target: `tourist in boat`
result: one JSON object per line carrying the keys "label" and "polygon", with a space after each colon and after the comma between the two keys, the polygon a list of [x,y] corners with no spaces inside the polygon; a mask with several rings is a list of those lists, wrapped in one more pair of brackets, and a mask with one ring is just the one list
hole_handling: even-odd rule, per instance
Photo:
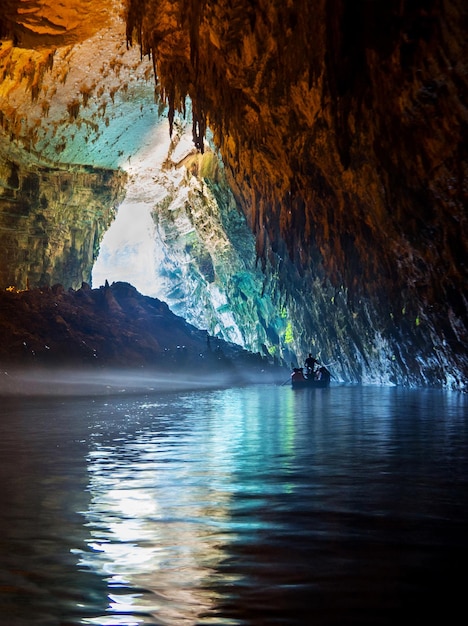
{"label": "tourist in boat", "polygon": [[316,378],[317,380],[324,381],[328,383],[330,382],[331,374],[327,369],[325,366],[320,366],[317,371]]}
{"label": "tourist in boat", "polygon": [[305,380],[305,378],[303,374],[303,369],[301,368],[293,368],[293,371],[291,375],[291,380],[294,381],[301,381]]}
{"label": "tourist in boat", "polygon": [[309,354],[305,361],[305,364],[308,378],[314,378],[315,372],[315,366],[318,365],[318,361],[313,357],[311,353],[309,353]]}

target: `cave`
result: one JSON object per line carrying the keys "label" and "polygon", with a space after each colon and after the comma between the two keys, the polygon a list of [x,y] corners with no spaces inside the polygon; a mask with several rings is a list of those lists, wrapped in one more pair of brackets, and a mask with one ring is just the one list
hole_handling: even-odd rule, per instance
{"label": "cave", "polygon": [[111,2],[6,0],[0,10],[0,288],[20,291],[60,284],[67,290],[125,279],[147,295],[165,301],[177,315],[216,336],[283,363],[303,363],[309,351],[331,366],[337,379],[347,381],[466,389],[468,377],[467,295],[468,7],[463,0],[255,0],[115,0]]}

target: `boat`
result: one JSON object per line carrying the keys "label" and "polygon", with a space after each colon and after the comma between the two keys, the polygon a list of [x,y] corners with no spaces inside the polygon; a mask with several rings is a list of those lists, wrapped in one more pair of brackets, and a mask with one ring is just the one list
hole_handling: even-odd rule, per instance
{"label": "boat", "polygon": [[323,379],[321,380],[304,378],[303,380],[291,380],[291,384],[293,389],[311,388],[325,388],[329,387],[330,383],[330,379]]}
{"label": "boat", "polygon": [[305,374],[303,372],[303,368],[293,368],[293,371],[291,379],[291,384],[293,389],[309,388],[325,388],[329,387],[331,375],[325,366],[321,366],[315,373]]}

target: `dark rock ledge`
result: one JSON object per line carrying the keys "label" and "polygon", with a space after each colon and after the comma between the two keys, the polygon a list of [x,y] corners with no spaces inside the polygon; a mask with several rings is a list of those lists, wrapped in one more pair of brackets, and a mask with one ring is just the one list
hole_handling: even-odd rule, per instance
{"label": "dark rock ledge", "polygon": [[[287,371],[258,354],[252,354],[235,345],[210,336],[172,313],[164,302],[142,295],[129,283],[118,282],[95,289],[84,283],[80,289],[66,291],[61,285],[24,291],[8,290],[0,291],[0,393],[28,391],[20,388],[25,371],[58,372],[87,371],[96,380],[105,372],[141,371],[143,378],[151,383],[153,375],[161,381],[190,381],[194,384],[240,384],[250,382],[277,382],[288,377]],[[138,382],[136,390],[142,387]]]}

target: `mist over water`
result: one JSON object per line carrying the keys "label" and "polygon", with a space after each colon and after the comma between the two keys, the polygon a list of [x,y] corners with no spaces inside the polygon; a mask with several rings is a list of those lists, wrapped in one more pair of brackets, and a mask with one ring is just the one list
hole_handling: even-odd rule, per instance
{"label": "mist over water", "polygon": [[161,393],[170,391],[210,389],[242,384],[283,382],[289,378],[288,370],[279,370],[266,371],[259,368],[250,370],[244,367],[204,369],[201,365],[198,370],[183,368],[165,372],[160,369],[143,368],[139,369],[111,368],[72,368],[68,367],[52,368],[31,367],[18,369],[12,368],[0,369],[0,398],[15,396],[21,397],[42,396],[46,397],[81,396],[99,396]]}
{"label": "mist over water", "polygon": [[432,619],[454,624],[465,597],[464,577],[458,566],[467,560],[468,398],[458,393],[347,386],[294,392],[287,386],[261,385],[223,389],[160,391],[48,397],[5,395],[0,403],[0,623],[10,626],[80,624],[109,625],[295,625],[406,624]]}

